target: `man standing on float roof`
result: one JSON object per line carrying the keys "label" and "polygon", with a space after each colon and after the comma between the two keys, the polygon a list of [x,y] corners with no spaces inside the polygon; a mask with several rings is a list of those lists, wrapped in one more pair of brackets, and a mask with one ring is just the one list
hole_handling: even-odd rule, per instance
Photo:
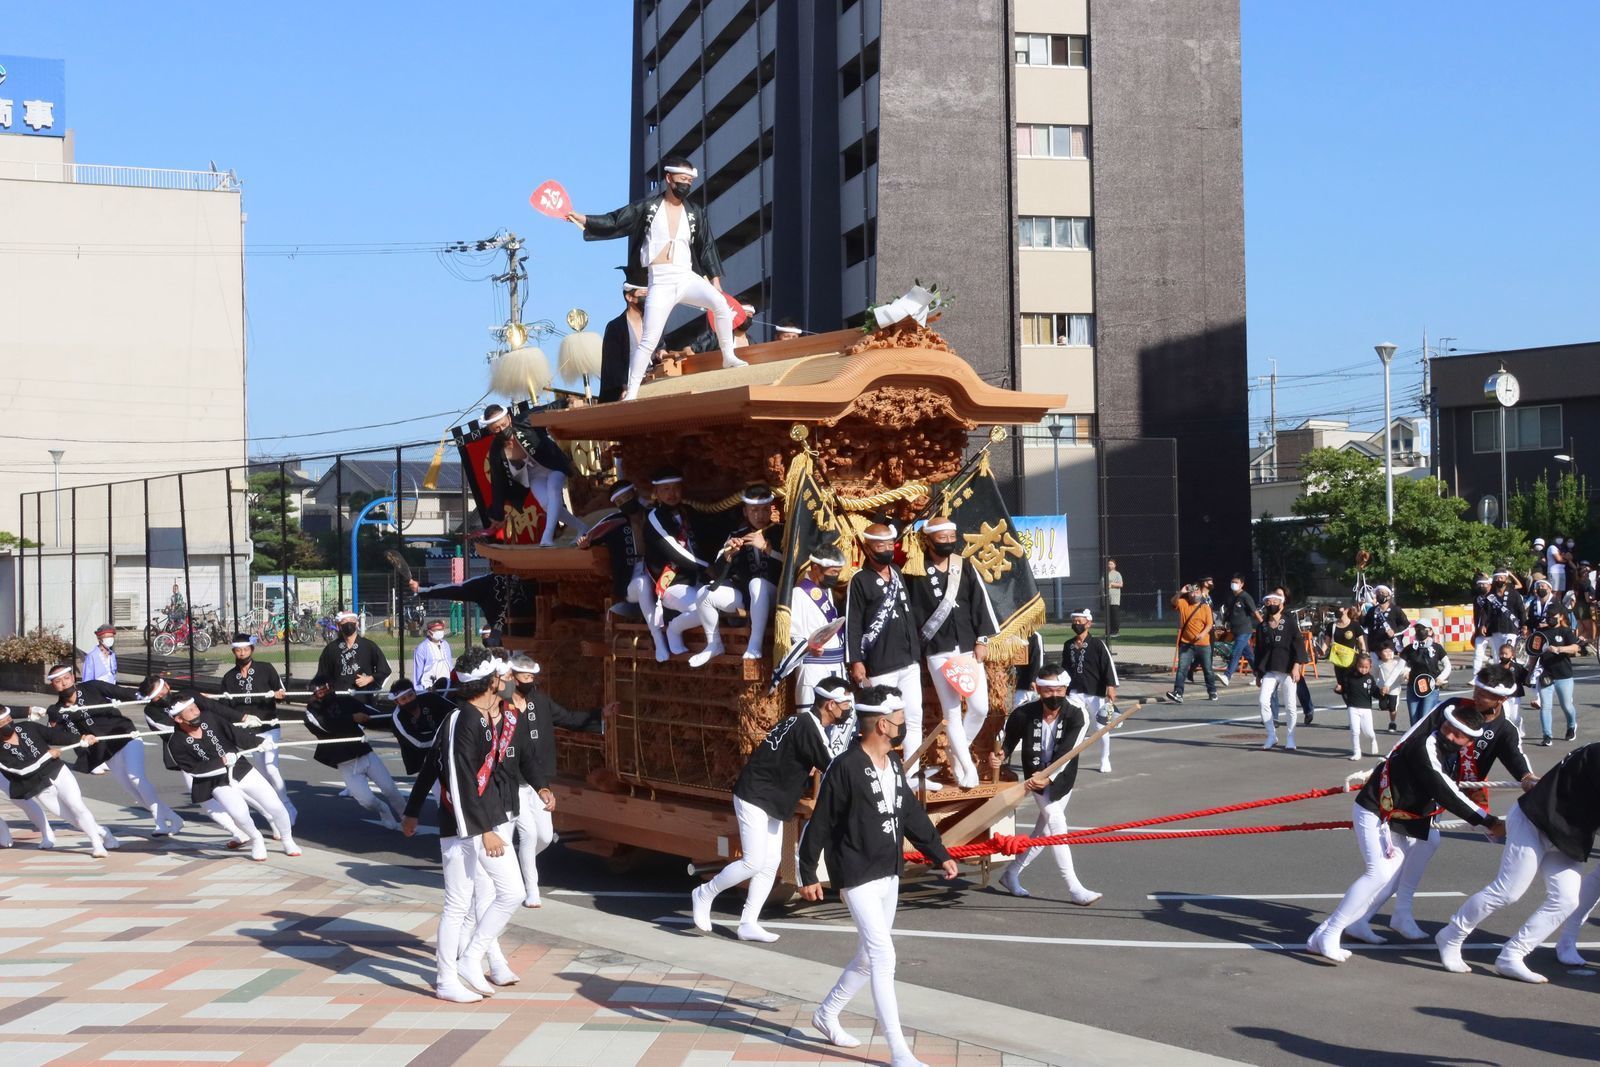
{"label": "man standing on float roof", "polygon": [[628,264],[648,269],[641,333],[634,348],[622,401],[635,398],[672,311],[681,303],[711,311],[724,369],[747,365],[734,354],[732,309],[721,291],[722,265],[704,208],[686,200],[699,172],[685,158],[674,156],[663,161],[662,191],[610,213],[600,215],[568,214],[567,219],[582,229],[586,241],[628,238]]}

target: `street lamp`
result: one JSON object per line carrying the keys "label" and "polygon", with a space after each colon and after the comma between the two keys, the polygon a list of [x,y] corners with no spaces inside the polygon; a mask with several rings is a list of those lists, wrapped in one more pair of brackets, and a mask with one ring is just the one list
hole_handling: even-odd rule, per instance
{"label": "street lamp", "polygon": [[54,467],[54,490],[53,494],[55,510],[54,531],[54,547],[61,548],[60,484],[60,465],[64,453],[64,449],[49,449],[49,454],[51,455]]}
{"label": "street lamp", "polygon": [[1381,343],[1375,346],[1375,350],[1383,364],[1384,374],[1384,441],[1387,525],[1392,527],[1394,518],[1393,474],[1390,373],[1390,365],[1397,346],[1391,343]]}
{"label": "street lamp", "polygon": [[[1053,455],[1054,514],[1058,516],[1062,514],[1060,490],[1060,440],[1063,427],[1061,415],[1052,415],[1046,425],[1052,435]],[[1059,574],[1054,581],[1057,619],[1063,613],[1062,588]]]}

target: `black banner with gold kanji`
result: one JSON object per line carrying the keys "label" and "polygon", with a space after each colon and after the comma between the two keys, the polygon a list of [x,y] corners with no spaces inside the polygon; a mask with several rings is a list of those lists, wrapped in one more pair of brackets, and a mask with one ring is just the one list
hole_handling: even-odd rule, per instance
{"label": "black banner with gold kanji", "polygon": [[997,635],[989,642],[989,654],[1003,662],[1020,662],[1026,659],[1028,638],[1045,620],[1045,606],[1027,562],[1027,548],[1019,539],[985,454],[972,469],[941,485],[934,495],[941,509],[956,525],[963,542],[962,555],[985,581],[999,628]]}

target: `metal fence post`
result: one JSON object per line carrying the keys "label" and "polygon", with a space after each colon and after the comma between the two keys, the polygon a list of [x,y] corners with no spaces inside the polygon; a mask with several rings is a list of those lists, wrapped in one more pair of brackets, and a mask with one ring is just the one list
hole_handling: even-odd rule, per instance
{"label": "metal fence post", "polygon": [[19,540],[17,554],[18,623],[17,632],[24,636],[27,632],[26,623],[27,619],[26,576],[25,572],[26,560],[26,510],[25,505],[26,493],[20,493],[19,498]]}
{"label": "metal fence post", "polygon": [[[394,521],[395,550],[404,555],[403,521],[402,448],[398,445],[395,449],[395,489],[391,515]],[[403,677],[406,652],[406,621],[402,606],[403,600],[398,589],[391,569],[390,583],[392,611],[398,633],[397,651],[400,663],[397,667],[397,675]]]}
{"label": "metal fence post", "polygon": [[143,629],[145,642],[147,675],[155,674],[153,659],[153,636],[149,609],[152,596],[152,580],[151,569],[153,548],[150,521],[150,497],[149,478],[142,481],[143,490],[145,578],[145,591],[144,612],[146,619]]}
{"label": "metal fence post", "polygon": [[192,685],[196,679],[196,669],[194,641],[195,618],[187,535],[187,520],[184,475],[180,472],[177,476],[178,492],[180,544],[182,554],[185,608],[188,637],[189,680]]}
{"label": "metal fence post", "polygon": [[113,488],[111,483],[107,483],[106,489],[107,499],[107,567],[106,577],[107,609],[110,617],[104,621],[108,625],[115,626],[115,567],[113,511],[114,507]]}
{"label": "metal fence post", "polygon": [[285,462],[280,461],[278,468],[280,478],[279,485],[280,535],[281,539],[279,560],[282,583],[283,629],[281,639],[284,651],[284,679],[287,684],[293,673],[290,635],[291,623],[291,606],[289,589],[288,558],[288,480]]}
{"label": "metal fence post", "polygon": [[39,628],[43,629],[45,618],[43,591],[43,557],[44,547],[42,533],[42,492],[35,497],[36,507],[35,522],[39,536],[37,540],[36,592],[39,609]]}
{"label": "metal fence post", "polygon": [[77,555],[78,529],[76,521],[76,502],[77,486],[70,490],[69,498],[72,505],[72,528],[69,557],[71,571],[69,584],[71,601],[69,614],[71,629],[70,642],[75,648],[79,635],[79,626],[77,614]]}
{"label": "metal fence post", "polygon": [[[344,543],[344,497],[342,483],[342,455],[335,456],[335,498],[334,505],[336,524],[336,553],[342,552]],[[336,554],[337,594],[337,608],[345,607],[344,590],[344,568]]]}
{"label": "metal fence post", "polygon": [[[229,547],[229,607],[232,615],[221,614],[223,618],[228,619],[231,625],[225,625],[224,629],[237,633],[241,628],[239,624],[240,616],[237,610],[237,550],[231,480],[232,468],[225,470],[225,494]],[[227,635],[231,643],[231,635]]]}

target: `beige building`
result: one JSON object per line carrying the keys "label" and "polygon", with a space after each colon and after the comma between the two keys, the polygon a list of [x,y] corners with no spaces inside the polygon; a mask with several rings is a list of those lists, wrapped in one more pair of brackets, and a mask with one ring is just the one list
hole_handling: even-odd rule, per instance
{"label": "beige building", "polygon": [[[17,586],[26,625],[56,625],[86,646],[96,625],[115,615],[121,625],[140,625],[170,595],[173,581],[190,583],[190,603],[217,605],[228,599],[228,556],[241,571],[249,563],[241,476],[186,475],[187,541],[179,535],[177,478],[106,487],[106,483],[244,464],[246,449],[243,222],[239,184],[231,173],[79,164],[72,131],[27,130],[18,123],[0,132],[0,390],[0,528],[42,544],[23,554]],[[0,631],[7,626],[10,602],[0,606]],[[60,517],[51,490],[60,477]]]}
{"label": "beige building", "polygon": [[[1382,463],[1385,455],[1384,431],[1352,430],[1346,420],[1311,418],[1292,428],[1277,430],[1274,437],[1251,450],[1249,476],[1253,516],[1259,518],[1264,512],[1279,518],[1292,515],[1293,503],[1302,495],[1302,461],[1311,450],[1325,448],[1353,452]],[[1396,417],[1390,423],[1391,447],[1395,476],[1399,478],[1420,478],[1429,475],[1429,456],[1420,450],[1420,422],[1410,417]]]}

